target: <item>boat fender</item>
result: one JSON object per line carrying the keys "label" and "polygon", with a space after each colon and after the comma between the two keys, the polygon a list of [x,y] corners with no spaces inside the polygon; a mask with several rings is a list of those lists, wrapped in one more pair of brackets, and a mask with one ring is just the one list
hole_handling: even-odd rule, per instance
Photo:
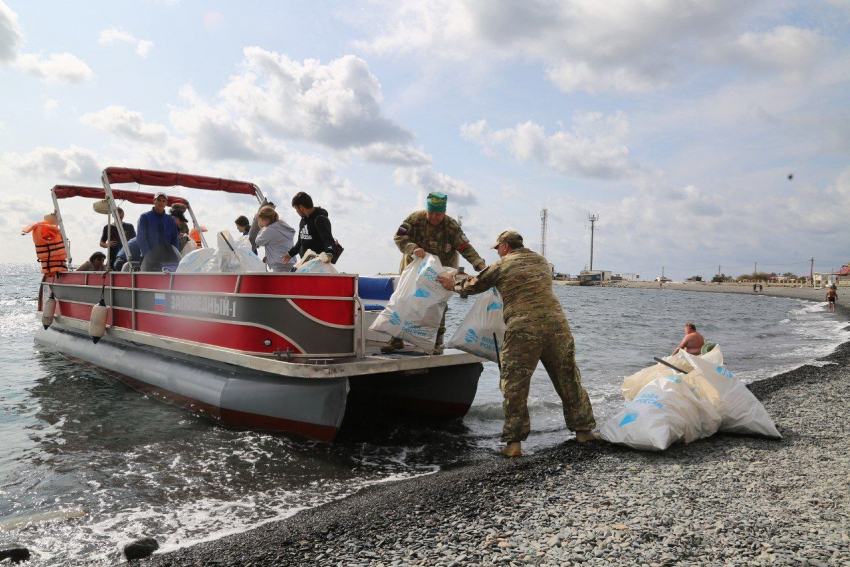
{"label": "boat fender", "polygon": [[103,299],[101,299],[98,304],[94,306],[91,313],[89,329],[89,333],[92,338],[94,343],[97,344],[101,337],[105,334],[108,309]]}
{"label": "boat fender", "polygon": [[55,312],[56,306],[56,300],[55,296],[51,291],[50,297],[44,302],[43,306],[42,323],[45,330],[47,330],[52,323],[54,319]]}

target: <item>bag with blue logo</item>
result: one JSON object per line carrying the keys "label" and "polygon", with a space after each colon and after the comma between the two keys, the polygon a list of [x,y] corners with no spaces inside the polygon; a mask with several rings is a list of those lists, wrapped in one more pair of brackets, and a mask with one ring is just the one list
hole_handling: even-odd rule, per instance
{"label": "bag with blue logo", "polygon": [[764,407],[745,385],[721,364],[716,364],[701,357],[684,353],[695,370],[685,378],[692,380],[699,394],[711,402],[723,419],[719,430],[732,433],[761,435],[774,438],[781,438],[781,435]]}
{"label": "bag with blue logo", "polygon": [[503,344],[506,326],[504,322],[502,297],[495,288],[491,289],[478,295],[475,302],[462,322],[446,345],[449,348],[455,348],[487,359],[494,362],[498,362],[498,351],[494,334],[498,342],[498,349]]}
{"label": "bag with blue logo", "polygon": [[372,324],[370,330],[401,339],[428,352],[433,351],[436,341],[437,332],[449,299],[454,292],[445,290],[435,278],[446,273],[453,273],[454,269],[444,268],[437,257],[429,254],[422,258],[418,258],[405,268],[387,305]]}
{"label": "bag with blue logo", "polygon": [[721,417],[709,401],[698,396],[694,388],[682,380],[681,375],[676,375],[670,370],[670,376],[655,378],[645,385],[633,399],[626,402],[622,410],[604,423],[599,431],[603,439],[613,443],[626,445],[640,450],[661,451],[678,442],[689,443],[695,440],[713,435],[720,427]]}

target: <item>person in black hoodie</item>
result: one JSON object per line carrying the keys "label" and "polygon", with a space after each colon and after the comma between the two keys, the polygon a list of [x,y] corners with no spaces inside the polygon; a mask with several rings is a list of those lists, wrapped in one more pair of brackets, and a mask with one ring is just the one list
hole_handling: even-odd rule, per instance
{"label": "person in black hoodie", "polygon": [[295,244],[283,258],[283,264],[288,263],[297,253],[302,257],[309,250],[313,250],[317,255],[324,252],[327,256],[327,261],[331,262],[334,256],[335,248],[335,243],[331,228],[331,224],[326,210],[320,207],[314,207],[312,199],[306,192],[299,192],[292,198],[292,206],[301,218],[299,225],[298,238]]}

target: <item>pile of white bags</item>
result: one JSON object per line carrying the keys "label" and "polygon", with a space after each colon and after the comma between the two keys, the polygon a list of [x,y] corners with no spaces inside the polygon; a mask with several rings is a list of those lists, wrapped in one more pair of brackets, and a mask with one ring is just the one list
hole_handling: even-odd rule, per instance
{"label": "pile of white bags", "polygon": [[244,236],[234,239],[228,231],[220,231],[217,237],[217,248],[202,248],[189,253],[180,262],[177,269],[177,273],[196,273],[237,272],[241,273],[252,272],[266,272],[266,265],[252,252],[250,241]]}
{"label": "pile of white bags", "polygon": [[764,407],[746,386],[721,364],[714,364],[702,357],[684,354],[696,369],[685,378],[697,373],[693,378],[694,384],[701,396],[709,400],[717,410],[722,418],[719,430],[732,433],[753,434],[777,438],[781,435]]}
{"label": "pile of white bags", "polygon": [[176,271],[178,273],[199,273],[204,271],[204,266],[212,259],[216,252],[215,248],[200,248],[188,253],[181,260]]}
{"label": "pile of white bags", "polygon": [[499,350],[504,341],[505,327],[503,309],[503,299],[495,287],[487,291],[478,295],[474,304],[446,346],[450,348],[455,348],[485,358],[494,362],[498,362]]}
{"label": "pile of white bags", "polygon": [[444,268],[437,257],[428,254],[423,258],[418,258],[405,268],[387,305],[370,327],[371,330],[404,340],[428,352],[434,349],[438,329],[447,303],[453,292],[445,290],[436,279],[440,275],[453,272],[455,270]]}
{"label": "pile of white bags", "polygon": [[718,345],[713,350],[700,356],[691,355],[681,351],[675,355],[664,359],[684,372],[677,372],[661,364],[643,370],[625,379],[622,388],[626,403],[622,411],[607,421],[600,429],[602,437],[612,443],[618,443],[645,450],[663,450],[676,442],[688,443],[694,440],[712,435],[718,430],[733,433],[755,434],[777,438],[781,436],[765,409],[745,385],[723,366],[723,357]]}
{"label": "pile of white bags", "polygon": [[[635,398],[643,387],[655,378],[667,376],[676,373],[667,366],[659,363],[625,378],[621,387],[621,392],[627,401]],[[694,369],[685,352],[681,350],[674,355],[664,357],[661,359],[685,372],[681,374],[688,374]],[[710,351],[700,356],[700,358],[716,365],[723,365],[723,356],[718,345]]]}
{"label": "pile of white bags", "polygon": [[700,398],[679,378],[674,375],[673,371],[668,369],[670,376],[654,378],[645,385],[634,399],[626,402],[623,409],[600,428],[600,433],[604,439],[612,443],[618,443],[642,450],[664,450],[674,443],[679,442],[689,443],[697,439],[713,435],[720,426],[721,418],[710,402]]}
{"label": "pile of white bags", "polygon": [[324,252],[318,255],[313,250],[308,250],[294,268],[296,273],[315,273],[334,274],[339,272],[330,262],[327,262],[327,256]]}

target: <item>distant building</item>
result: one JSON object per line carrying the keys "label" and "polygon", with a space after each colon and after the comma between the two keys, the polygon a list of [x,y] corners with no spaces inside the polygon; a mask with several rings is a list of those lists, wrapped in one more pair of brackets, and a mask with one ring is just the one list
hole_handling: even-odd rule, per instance
{"label": "distant building", "polygon": [[828,287],[832,285],[836,285],[840,282],[841,271],[834,273],[815,273],[813,276],[813,283],[815,287]]}
{"label": "distant building", "polygon": [[698,276],[693,276],[691,277],[686,279],[685,281],[690,282],[703,282],[702,277],[697,275]]}
{"label": "distant building", "polygon": [[657,278],[656,277],[655,281],[665,283],[674,281],[672,279],[668,278],[665,276],[661,276]]}
{"label": "distant building", "polygon": [[579,275],[579,281],[582,283],[600,283],[611,280],[611,271],[603,270],[582,270]]}

